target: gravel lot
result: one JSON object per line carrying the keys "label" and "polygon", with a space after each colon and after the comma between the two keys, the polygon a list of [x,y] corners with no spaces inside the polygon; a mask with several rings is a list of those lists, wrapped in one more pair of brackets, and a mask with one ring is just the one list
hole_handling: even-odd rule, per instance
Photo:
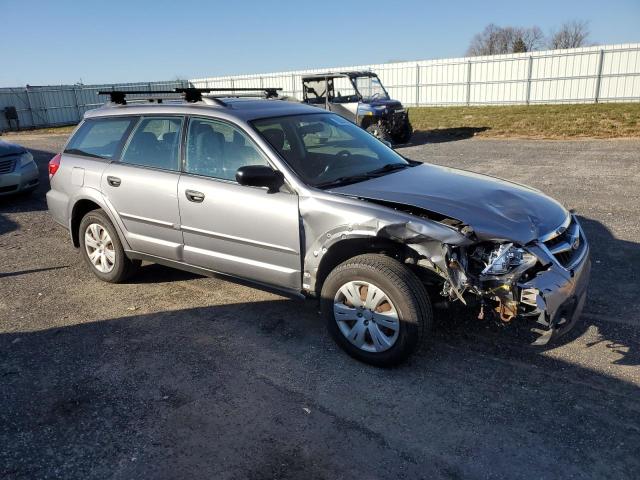
{"label": "gravel lot", "polygon": [[47,216],[44,194],[47,188],[46,163],[65,141],[64,135],[21,134],[1,137],[30,147],[42,168],[43,184],[32,198],[0,198],[0,478],[122,479],[139,478],[273,479],[506,478],[640,478],[640,275],[640,140],[586,141],[464,140],[411,146],[401,150],[408,157],[495,175],[540,188],[579,212],[591,243],[594,261],[593,278],[583,322],[564,344],[538,352],[522,344],[514,327],[503,328],[453,312],[439,312],[439,324],[429,345],[399,369],[381,370],[357,363],[338,350],[326,334],[313,302],[294,301],[218,278],[207,278],[147,264],[131,284],[102,284],[85,268],[64,231]]}

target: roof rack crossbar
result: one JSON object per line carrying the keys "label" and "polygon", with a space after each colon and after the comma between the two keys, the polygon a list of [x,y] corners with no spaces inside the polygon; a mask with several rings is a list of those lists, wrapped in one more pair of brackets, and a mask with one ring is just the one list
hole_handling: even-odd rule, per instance
{"label": "roof rack crossbar", "polygon": [[[146,95],[179,94],[183,94],[186,102],[198,102],[203,100],[202,94],[214,92],[233,92],[236,94],[230,96],[238,97],[242,96],[239,92],[262,92],[262,95],[257,95],[268,99],[278,97],[278,92],[283,89],[270,87],[262,88],[203,88],[188,87],[184,88],[176,88],[173,90],[148,90],[144,91],[136,90],[105,90],[97,91],[98,95],[109,95],[111,103],[126,105],[126,95]],[[219,105],[226,106],[225,103],[214,96],[208,96],[207,98]]]}
{"label": "roof rack crossbar", "polygon": [[117,104],[126,105],[126,95],[145,95],[149,96],[165,94],[172,95],[178,93],[173,90],[106,90],[104,91],[98,91],[97,94],[100,95],[110,95],[110,101]]}
{"label": "roof rack crossbar", "polygon": [[222,92],[236,93],[237,94],[232,96],[244,96],[237,92],[261,92],[266,99],[278,97],[278,92],[284,89],[277,87],[251,87],[243,88],[239,87],[227,88],[201,88],[189,87],[187,88],[177,88],[176,92],[186,93],[196,96],[203,93]]}

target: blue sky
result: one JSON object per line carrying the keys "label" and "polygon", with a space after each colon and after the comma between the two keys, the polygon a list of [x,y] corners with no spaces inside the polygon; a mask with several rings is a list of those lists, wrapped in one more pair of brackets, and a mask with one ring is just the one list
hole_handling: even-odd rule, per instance
{"label": "blue sky", "polygon": [[538,25],[546,33],[566,20],[577,19],[590,21],[591,42],[598,44],[640,42],[640,0],[580,1],[491,1],[465,0],[434,2],[423,0],[396,1],[360,0],[235,1],[155,0],[68,1],[0,0],[0,86],[12,86],[84,82],[101,83],[156,80],[277,71],[305,68],[462,56],[474,34],[491,22],[501,25],[525,26]]}

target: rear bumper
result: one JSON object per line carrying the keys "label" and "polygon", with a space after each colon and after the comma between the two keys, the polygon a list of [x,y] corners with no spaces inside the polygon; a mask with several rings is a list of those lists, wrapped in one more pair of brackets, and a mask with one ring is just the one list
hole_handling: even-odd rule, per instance
{"label": "rear bumper", "polygon": [[38,169],[34,162],[22,167],[17,166],[14,172],[0,175],[0,195],[6,195],[36,188],[39,183],[39,176]]}
{"label": "rear bumper", "polygon": [[531,330],[537,337],[533,345],[543,345],[564,335],[572,329],[579,320],[586,300],[587,290],[590,277],[591,263],[588,244],[580,260],[569,271],[556,264],[552,264],[548,270],[540,273],[532,280],[519,286],[535,296],[537,319]]}
{"label": "rear bumper", "polygon": [[51,189],[46,194],[46,200],[49,212],[55,221],[59,224],[68,229],[69,227],[69,219],[67,215],[69,200],[65,194],[59,191]]}

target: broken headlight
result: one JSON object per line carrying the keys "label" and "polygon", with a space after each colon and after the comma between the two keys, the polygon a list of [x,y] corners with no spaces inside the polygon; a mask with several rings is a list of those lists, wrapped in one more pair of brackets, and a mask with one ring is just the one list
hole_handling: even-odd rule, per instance
{"label": "broken headlight", "polygon": [[537,258],[523,249],[515,246],[511,243],[507,243],[496,246],[493,250],[486,252],[483,259],[486,263],[486,267],[480,272],[484,275],[503,275],[508,273],[517,267],[524,266],[528,268],[532,266],[537,262]]}

